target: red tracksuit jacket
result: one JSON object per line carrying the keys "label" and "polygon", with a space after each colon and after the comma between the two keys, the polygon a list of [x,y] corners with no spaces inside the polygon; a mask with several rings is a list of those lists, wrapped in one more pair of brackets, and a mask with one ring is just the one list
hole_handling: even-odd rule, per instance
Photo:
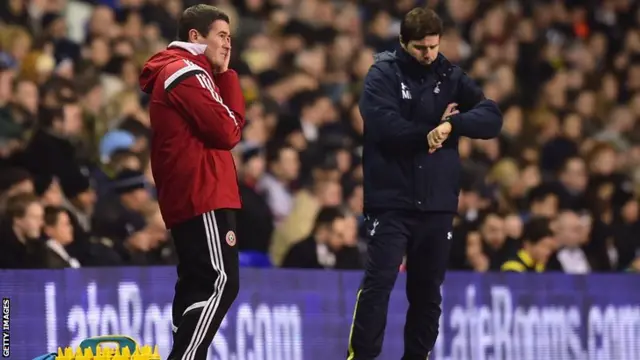
{"label": "red tracksuit jacket", "polygon": [[151,147],[151,166],[158,193],[158,200],[162,215],[168,229],[191,218],[212,210],[223,208],[241,208],[235,164],[230,151],[240,140],[242,129],[245,123],[245,105],[237,73],[232,70],[213,76],[210,65],[204,55],[205,45],[181,42],[172,42],[167,49],[151,57],[145,65],[140,76],[140,86],[144,92],[151,95],[150,114],[152,134]]}

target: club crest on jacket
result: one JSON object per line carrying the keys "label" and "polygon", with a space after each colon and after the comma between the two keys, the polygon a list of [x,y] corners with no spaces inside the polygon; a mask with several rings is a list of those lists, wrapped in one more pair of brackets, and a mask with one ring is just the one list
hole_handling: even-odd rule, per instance
{"label": "club crest on jacket", "polygon": [[226,242],[227,242],[229,246],[235,246],[236,242],[236,236],[234,232],[232,231],[228,231],[226,235]]}

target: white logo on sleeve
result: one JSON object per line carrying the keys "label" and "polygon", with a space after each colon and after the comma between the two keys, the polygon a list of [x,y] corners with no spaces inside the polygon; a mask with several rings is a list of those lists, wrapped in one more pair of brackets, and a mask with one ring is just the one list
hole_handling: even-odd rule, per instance
{"label": "white logo on sleeve", "polygon": [[452,232],[448,232],[447,235],[447,240],[451,240],[452,238]]}
{"label": "white logo on sleeve", "polygon": [[412,97],[409,88],[403,83],[401,83],[402,100],[403,99],[412,99]]}

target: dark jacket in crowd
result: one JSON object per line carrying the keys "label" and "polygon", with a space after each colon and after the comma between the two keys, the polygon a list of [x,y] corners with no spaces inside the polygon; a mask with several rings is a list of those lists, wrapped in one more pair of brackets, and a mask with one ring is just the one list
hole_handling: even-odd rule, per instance
{"label": "dark jacket in crowd", "polygon": [[0,257],[0,269],[38,269],[47,267],[46,247],[44,242],[38,239],[27,239],[24,243],[19,240],[12,227],[9,221],[4,220],[0,225],[0,249],[2,249]]}
{"label": "dark jacket in crowd", "polygon": [[124,244],[129,236],[145,227],[146,223],[143,215],[128,209],[123,205],[118,197],[112,197],[103,200],[96,205],[96,212],[93,218],[92,225],[92,231],[96,236],[110,238],[114,243],[114,249],[123,255],[127,253]]}
{"label": "dark jacket in crowd", "polygon": [[69,140],[54,134],[46,130],[37,130],[25,150],[23,155],[25,167],[36,177],[49,177],[54,176],[58,178],[62,186],[65,187],[76,178],[82,176],[82,165],[77,159],[75,147]]}
{"label": "dark jacket in crowd", "polygon": [[[485,99],[481,89],[457,66],[451,64],[441,53],[433,64],[427,67],[419,63],[401,48],[394,53],[388,52],[378,54],[366,77],[359,105],[364,122],[364,145],[363,154],[364,176],[364,205],[366,211],[383,208],[454,212],[457,208],[461,165],[458,152],[458,140],[460,136],[482,139],[494,138],[499,134],[502,124],[502,115],[495,101]],[[458,102],[460,113],[451,117],[452,133],[442,147],[432,154],[428,152],[427,134],[439,125],[449,103]]]}
{"label": "dark jacket in crowd", "polygon": [[253,250],[267,253],[269,248],[271,236],[274,229],[274,225],[273,217],[267,203],[262,197],[253,187],[241,182],[239,185],[240,193],[243,203],[243,208],[238,211],[237,216],[237,224],[238,222],[237,234],[238,238],[243,240],[238,241],[239,251],[249,250]]}
{"label": "dark jacket in crowd", "polygon": [[292,246],[286,256],[281,267],[287,268],[322,269],[353,270],[362,268],[362,259],[358,247],[344,247],[336,251],[332,250],[327,246],[319,245],[313,236],[312,236]]}

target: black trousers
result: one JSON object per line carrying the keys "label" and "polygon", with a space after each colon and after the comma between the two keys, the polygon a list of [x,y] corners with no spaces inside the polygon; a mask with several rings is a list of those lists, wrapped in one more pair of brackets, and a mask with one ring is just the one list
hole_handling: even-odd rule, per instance
{"label": "black trousers", "polygon": [[439,322],[442,298],[440,288],[443,283],[448,262],[453,228],[454,213],[430,213],[406,211],[383,211],[368,215],[367,223],[368,231],[368,258],[365,268],[364,278],[359,289],[349,341],[348,360],[372,360],[381,354],[390,295],[393,288],[404,256],[407,255],[406,268],[407,273],[406,293],[409,304],[404,331],[404,354],[401,360],[425,360],[434,346],[439,332]]}
{"label": "black trousers", "polygon": [[237,296],[239,289],[239,273],[238,254],[235,233],[235,211],[225,209],[208,212],[178,225],[171,229],[179,261],[177,270],[178,274],[172,310],[173,332],[173,346],[168,360],[206,360],[208,349],[225,315]]}

